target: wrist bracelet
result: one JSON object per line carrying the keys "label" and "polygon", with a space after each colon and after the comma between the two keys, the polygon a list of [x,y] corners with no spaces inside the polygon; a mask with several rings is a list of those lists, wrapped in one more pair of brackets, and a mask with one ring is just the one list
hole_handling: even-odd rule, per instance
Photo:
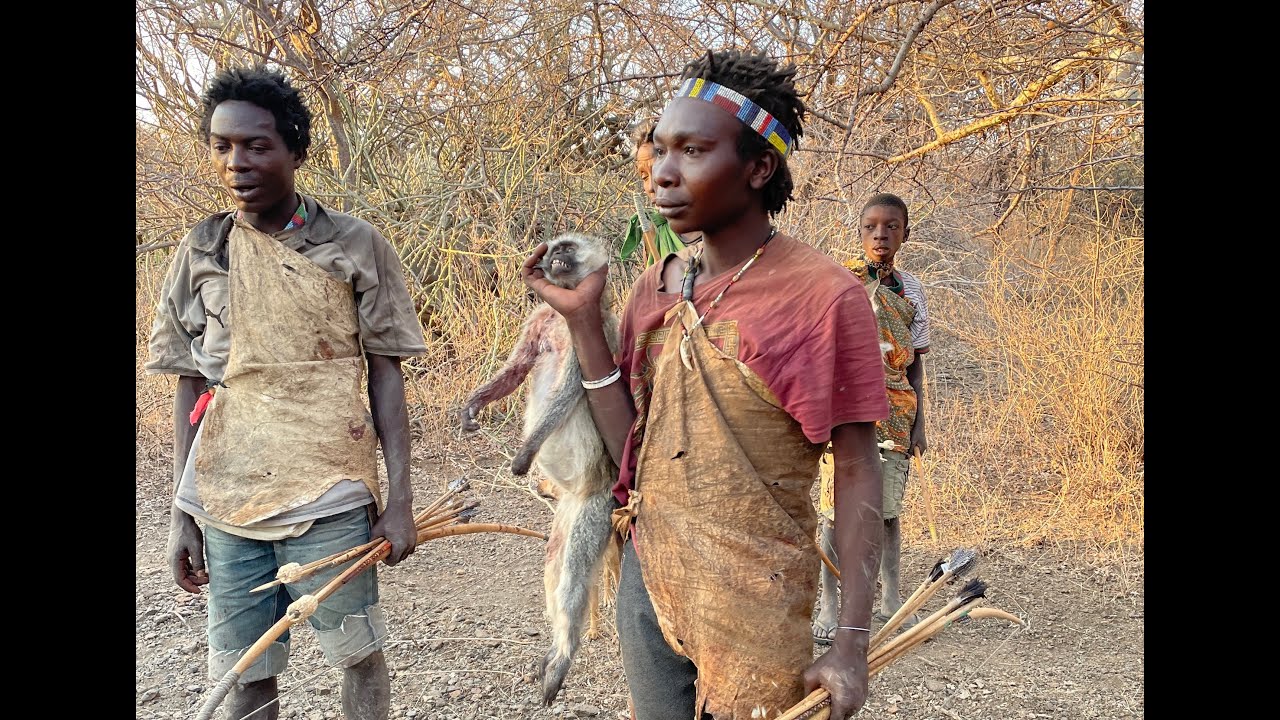
{"label": "wrist bracelet", "polygon": [[617,381],[621,376],[621,368],[615,367],[613,371],[603,378],[598,380],[590,381],[585,379],[581,381],[582,387],[589,390],[603,388]]}

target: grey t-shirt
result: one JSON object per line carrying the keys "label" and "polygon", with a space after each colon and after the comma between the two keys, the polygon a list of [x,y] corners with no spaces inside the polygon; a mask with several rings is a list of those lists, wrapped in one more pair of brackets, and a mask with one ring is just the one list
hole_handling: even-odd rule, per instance
{"label": "grey t-shirt", "polygon": [[[322,206],[306,195],[301,197],[309,218],[303,226],[272,235],[287,247],[298,252],[337,279],[353,286],[362,346],[366,353],[397,357],[418,356],[426,353],[421,325],[407,287],[399,258],[391,244],[368,222]],[[172,374],[222,380],[230,348],[227,238],[232,222],[232,213],[215,214],[192,229],[178,247],[162,286],[149,343],[149,357],[144,367],[147,374]],[[257,523],[254,527],[277,527],[329,515],[373,502],[369,489],[361,482],[344,479],[311,504],[291,509]],[[180,509],[198,518],[209,520],[198,500],[193,467],[199,441],[199,433],[174,499]]]}
{"label": "grey t-shirt", "polygon": [[[303,226],[272,235],[283,244],[303,255],[337,279],[354,287],[361,342],[366,353],[397,357],[419,356],[426,353],[421,324],[406,285],[400,260],[392,246],[370,223],[338,211],[328,210],[309,197],[302,196],[309,218]],[[230,346],[226,239],[232,222],[231,213],[218,213],[196,226],[179,245],[163,284],[149,341],[149,358],[143,369],[148,373],[199,376],[216,380],[222,379]]]}

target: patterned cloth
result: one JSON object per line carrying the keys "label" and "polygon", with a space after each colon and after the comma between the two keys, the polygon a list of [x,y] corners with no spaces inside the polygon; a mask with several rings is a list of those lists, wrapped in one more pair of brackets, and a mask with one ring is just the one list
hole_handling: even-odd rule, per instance
{"label": "patterned cloth", "polygon": [[[880,337],[886,381],[886,393],[890,407],[889,417],[876,423],[877,444],[891,443],[894,452],[905,455],[910,452],[910,439],[916,416],[918,399],[906,376],[907,367],[915,361],[916,349],[913,327],[918,307],[902,293],[906,285],[898,279],[900,269],[882,283],[875,276],[875,272],[862,258],[844,263],[871,293]],[[819,511],[827,520],[834,520],[833,467],[829,448],[820,465]],[[887,467],[885,503],[882,509],[885,518],[897,517],[901,504],[901,497],[894,503],[888,491],[890,480]],[[905,487],[905,471],[902,478],[894,478],[893,482]],[[927,324],[924,340],[927,344]]]}
{"label": "patterned cloth", "polygon": [[710,102],[730,113],[757,132],[785,158],[793,147],[792,139],[787,128],[767,111],[735,90],[701,78],[688,78],[682,85],[674,98],[695,98]]}
{"label": "patterned cloth", "polygon": [[912,343],[917,355],[928,352],[930,344],[930,337],[929,312],[923,286],[916,276],[907,271],[899,269],[895,274],[901,278],[901,295],[911,302],[917,312],[910,325]]}
{"label": "patterned cloth", "polygon": [[876,278],[863,261],[855,260],[845,264],[873,294],[872,300],[880,336],[890,413],[888,418],[877,423],[877,443],[892,442],[896,451],[909,452],[911,431],[916,416],[917,402],[915,392],[906,377],[907,367],[915,361],[915,351],[910,328],[916,313],[915,305],[894,290],[901,287],[900,283],[889,284]]}

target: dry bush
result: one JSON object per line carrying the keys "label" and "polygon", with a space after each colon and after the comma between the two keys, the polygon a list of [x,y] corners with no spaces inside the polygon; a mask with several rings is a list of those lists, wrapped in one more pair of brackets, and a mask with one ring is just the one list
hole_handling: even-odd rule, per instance
{"label": "dry bush", "polygon": [[[855,218],[864,197],[878,190],[897,192],[912,207],[912,239],[900,257],[928,288],[934,326],[929,427],[932,451],[926,458],[944,538],[1036,543],[1061,538],[1090,540],[1100,548],[1142,543],[1143,352],[1143,4],[1077,0],[1055,2],[759,1],[648,5],[550,2],[287,2],[137,0],[137,208],[138,362],[143,360],[151,303],[173,244],[200,216],[226,206],[195,137],[201,82],[218,66],[266,61],[286,71],[316,112],[313,149],[299,177],[301,188],[382,228],[402,256],[428,340],[428,356],[407,363],[418,438],[444,438],[460,400],[504,360],[531,302],[518,278],[519,263],[537,240],[571,228],[619,241],[637,191],[625,138],[630,123],[661,109],[685,61],[706,47],[753,48],[794,63],[811,112],[793,166],[797,199],[780,218],[781,227],[843,259],[856,250]],[[167,442],[169,380],[146,378],[138,371],[138,444]],[[490,424],[511,437],[519,397],[495,406]],[[615,267],[612,288],[619,306],[638,267]]]}
{"label": "dry bush", "polygon": [[[977,498],[984,513],[998,516],[978,525],[987,531],[1000,526],[1009,538],[1024,541],[1082,539],[1105,545],[1125,540],[1143,542],[1143,259],[1142,242],[1123,229],[1081,218],[1082,233],[1063,236],[1056,262],[1035,251],[1031,233],[1019,233],[1016,225],[1003,232],[979,287],[977,302],[942,302],[937,309],[981,366],[986,383],[970,392],[934,393],[932,430],[937,439],[934,478],[952,497],[961,522]],[[1035,512],[1007,513],[1009,507],[1037,507]]]}

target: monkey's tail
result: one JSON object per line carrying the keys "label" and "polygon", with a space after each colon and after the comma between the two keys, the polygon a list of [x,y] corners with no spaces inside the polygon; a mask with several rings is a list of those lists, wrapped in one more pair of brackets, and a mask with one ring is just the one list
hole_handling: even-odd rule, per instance
{"label": "monkey's tail", "polygon": [[[547,604],[551,617],[553,645],[543,659],[541,670],[544,704],[551,706],[568,673],[588,616],[592,586],[598,579],[602,560],[612,533],[611,513],[618,505],[611,492],[606,490],[574,503],[568,496],[562,499],[556,515],[566,514],[563,520],[567,526],[553,529],[565,533],[558,557],[548,558],[549,572],[559,569],[559,579],[554,591],[555,598],[548,598]],[[557,517],[555,523],[560,525],[562,518]]]}

